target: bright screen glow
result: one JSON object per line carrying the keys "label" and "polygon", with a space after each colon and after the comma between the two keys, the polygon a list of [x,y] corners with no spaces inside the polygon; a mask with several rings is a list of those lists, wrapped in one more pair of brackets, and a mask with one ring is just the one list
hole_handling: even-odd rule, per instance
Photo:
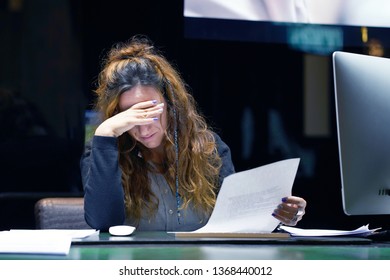
{"label": "bright screen glow", "polygon": [[189,38],[279,43],[286,43],[301,50],[327,54],[341,49],[345,46],[361,46],[372,38],[379,40],[386,46],[390,46],[390,1],[386,0],[184,0],[185,36]]}
{"label": "bright screen glow", "polygon": [[321,24],[381,27],[390,27],[390,1],[386,0],[281,0],[185,0],[184,14],[186,17],[205,18],[213,18],[237,20],[262,21]]}

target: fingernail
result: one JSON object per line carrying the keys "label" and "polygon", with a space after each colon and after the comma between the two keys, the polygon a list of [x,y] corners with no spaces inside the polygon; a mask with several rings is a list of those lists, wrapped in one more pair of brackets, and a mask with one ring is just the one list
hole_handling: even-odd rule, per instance
{"label": "fingernail", "polygon": [[154,117],[153,120],[156,121],[159,119],[156,117]]}
{"label": "fingernail", "polygon": [[153,105],[154,104],[157,104],[157,100],[152,100]]}
{"label": "fingernail", "polygon": [[282,200],[282,202],[287,202],[287,197],[283,197]]}
{"label": "fingernail", "polygon": [[275,213],[270,214],[274,217],[275,217]]}

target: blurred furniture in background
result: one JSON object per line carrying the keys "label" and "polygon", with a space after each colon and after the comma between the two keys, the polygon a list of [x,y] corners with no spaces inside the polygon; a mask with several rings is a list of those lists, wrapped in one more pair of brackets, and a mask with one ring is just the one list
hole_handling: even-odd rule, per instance
{"label": "blurred furniture in background", "polygon": [[91,228],[86,222],[84,218],[84,201],[83,197],[55,197],[49,198],[43,198],[37,201],[35,205],[35,221],[37,229],[89,229]]}

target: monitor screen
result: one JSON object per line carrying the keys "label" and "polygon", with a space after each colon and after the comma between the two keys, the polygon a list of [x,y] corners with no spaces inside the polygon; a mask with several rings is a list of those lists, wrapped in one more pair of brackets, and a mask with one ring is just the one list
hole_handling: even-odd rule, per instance
{"label": "monitor screen", "polygon": [[390,137],[390,80],[388,76],[390,69],[390,59],[339,51],[333,54],[333,62],[334,78],[339,155],[341,171],[342,195],[344,212],[349,215],[367,215],[390,214],[390,151],[389,147]]}
{"label": "monitor screen", "polygon": [[185,37],[189,38],[277,43],[288,44],[295,48],[310,52],[321,53],[329,53],[347,46],[360,46],[365,44],[372,38],[381,41],[383,45],[390,46],[390,1],[384,0],[318,0],[312,1],[304,0],[184,0]]}

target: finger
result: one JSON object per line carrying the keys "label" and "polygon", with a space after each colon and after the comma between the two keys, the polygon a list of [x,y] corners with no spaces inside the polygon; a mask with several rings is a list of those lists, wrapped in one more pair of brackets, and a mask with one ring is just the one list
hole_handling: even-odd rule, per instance
{"label": "finger", "polygon": [[283,203],[279,205],[278,204],[278,208],[281,212],[285,213],[284,215],[288,217],[295,217],[293,216],[302,217],[305,213],[305,208],[298,207],[298,206],[294,204],[291,205]]}
{"label": "finger", "polygon": [[272,213],[272,216],[279,220],[282,223],[289,226],[295,226],[300,219],[301,221],[301,218],[296,216],[289,217],[283,216],[285,215],[281,215],[276,211]]}
{"label": "finger", "polygon": [[137,115],[139,119],[155,119],[153,118],[159,115],[162,114],[164,105],[164,103],[161,103],[147,109],[143,109],[137,110]]}
{"label": "finger", "polygon": [[149,101],[145,101],[137,103],[131,106],[130,108],[135,109],[146,109],[154,106],[158,104],[158,101],[156,100],[147,100]]}
{"label": "finger", "polygon": [[302,221],[302,215],[295,215],[291,213],[284,212],[279,209],[275,209],[275,210],[272,215],[273,216],[283,223],[287,225],[296,225],[301,219]]}
{"label": "finger", "polygon": [[283,223],[287,225],[296,225],[298,221],[300,221],[305,213],[305,211],[304,207],[302,208],[295,204],[284,202],[280,204],[279,203],[278,207],[274,211],[273,216],[275,217]]}
{"label": "finger", "polygon": [[296,204],[286,203],[282,203],[277,206],[277,207],[279,210],[284,212],[288,214],[289,215],[296,215],[300,210],[300,209]]}
{"label": "finger", "polygon": [[274,211],[274,213],[278,216],[285,218],[289,220],[293,218],[296,214],[297,211],[293,208],[288,207],[288,208],[284,205],[280,204]]}
{"label": "finger", "polygon": [[282,202],[294,204],[298,205],[300,207],[304,207],[302,208],[306,207],[307,203],[303,198],[294,196],[290,196],[282,198]]}
{"label": "finger", "polygon": [[298,216],[303,216],[305,213],[305,209],[298,208],[298,209],[295,215]]}
{"label": "finger", "polygon": [[146,109],[149,115],[150,114],[152,116],[158,115],[162,113],[164,109],[164,103],[160,103],[148,109]]}

